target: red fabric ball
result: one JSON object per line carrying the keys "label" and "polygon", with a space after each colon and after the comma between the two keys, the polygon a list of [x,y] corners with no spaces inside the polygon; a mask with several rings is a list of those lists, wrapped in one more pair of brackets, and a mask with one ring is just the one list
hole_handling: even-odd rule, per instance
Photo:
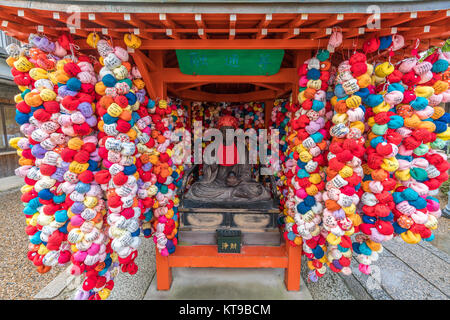
{"label": "red fabric ball", "polygon": [[72,162],[75,155],[76,155],[77,151],[69,148],[67,147],[68,148],[64,148],[61,152],[61,157],[63,161],[68,162]]}
{"label": "red fabric ball", "polygon": [[94,176],[93,172],[89,170],[85,170],[85,171],[78,175],[78,179],[82,182],[86,184],[88,184],[94,181]]}
{"label": "red fabric ball", "polygon": [[45,176],[51,176],[57,170],[56,166],[51,165],[47,164],[41,164],[40,169],[41,174]]}
{"label": "red fabric ball", "polygon": [[73,159],[77,162],[82,164],[87,163],[90,158],[90,156],[89,152],[83,150],[79,150],[75,155]]}
{"label": "red fabric ball", "polygon": [[111,175],[109,171],[105,169],[105,170],[98,171],[95,175],[95,181],[99,184],[106,184],[111,179]]}
{"label": "red fabric ball", "polygon": [[119,172],[118,174],[113,177],[113,181],[116,185],[120,186],[124,184],[128,181],[128,176],[126,176],[123,172]]}
{"label": "red fabric ball", "polygon": [[64,71],[69,75],[73,77],[75,77],[78,73],[82,72],[81,71],[80,67],[76,64],[72,62],[71,62],[64,64]]}
{"label": "red fabric ball", "polygon": [[117,122],[117,126],[116,128],[119,132],[123,133],[127,133],[131,128],[131,125],[127,122],[121,119],[120,118]]}
{"label": "red fabric ball", "polygon": [[352,72],[354,77],[358,77],[362,75],[367,72],[367,65],[364,61],[364,63],[360,62],[362,63],[356,63],[351,66],[351,72]]}
{"label": "red fabric ball", "polygon": [[47,101],[43,103],[43,104],[45,111],[46,111],[52,114],[60,111],[60,106],[58,102],[53,100],[51,101]]}
{"label": "red fabric ball", "polygon": [[16,104],[16,106],[17,110],[23,113],[29,113],[31,112],[31,108],[28,104],[27,105],[25,101],[22,101]]}

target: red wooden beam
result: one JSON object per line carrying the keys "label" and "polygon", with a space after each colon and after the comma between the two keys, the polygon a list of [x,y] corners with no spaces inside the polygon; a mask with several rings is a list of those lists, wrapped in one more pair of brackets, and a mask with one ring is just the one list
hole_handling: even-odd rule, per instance
{"label": "red wooden beam", "polygon": [[142,76],[145,83],[145,88],[149,96],[153,99],[155,99],[157,94],[153,85],[153,79],[150,77],[147,66],[143,58],[143,54],[139,51],[141,50],[137,50],[133,53],[131,53],[132,57],[138,68]]}

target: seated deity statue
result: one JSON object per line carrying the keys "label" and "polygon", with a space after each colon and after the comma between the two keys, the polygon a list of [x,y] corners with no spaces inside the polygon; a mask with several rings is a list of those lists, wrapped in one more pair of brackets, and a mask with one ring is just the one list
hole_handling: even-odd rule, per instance
{"label": "seated deity statue", "polygon": [[228,201],[237,202],[241,201],[250,202],[262,201],[271,199],[271,194],[262,183],[258,182],[252,178],[252,164],[249,163],[249,151],[245,147],[245,159],[244,163],[238,163],[239,155],[234,139],[227,142],[226,135],[226,129],[238,129],[238,122],[236,118],[227,115],[221,117],[218,122],[218,129],[222,132],[223,139],[220,143],[218,150],[218,163],[208,164],[203,163],[203,177],[198,181],[194,182],[190,188],[184,196],[184,199],[194,200],[202,202],[221,202]]}

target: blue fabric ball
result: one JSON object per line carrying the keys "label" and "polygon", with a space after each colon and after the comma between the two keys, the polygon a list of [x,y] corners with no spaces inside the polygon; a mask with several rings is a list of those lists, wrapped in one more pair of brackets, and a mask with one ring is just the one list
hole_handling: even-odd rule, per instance
{"label": "blue fabric ball", "polygon": [[103,120],[105,124],[112,124],[117,122],[119,118],[115,117],[112,116],[107,113],[106,112],[103,116]]}
{"label": "blue fabric ball", "polygon": [[365,100],[370,94],[370,90],[367,88],[360,88],[360,90],[355,93],[355,95],[360,96],[363,102],[365,102]]}
{"label": "blue fabric ball", "polygon": [[53,198],[53,202],[57,204],[62,203],[65,201],[66,195],[64,194],[60,194],[62,195],[55,195]]}
{"label": "blue fabric ball", "polygon": [[130,92],[128,92],[125,96],[128,100],[128,104],[130,105],[134,105],[136,103],[137,99],[136,95],[134,93]]}
{"label": "blue fabric ball", "polygon": [[370,144],[372,148],[376,148],[376,147],[379,143],[388,142],[381,136],[379,136],[375,138],[371,140],[370,139]]}
{"label": "blue fabric ball", "polygon": [[16,109],[15,121],[20,125],[24,124],[29,122],[29,115],[21,112]]}
{"label": "blue fabric ball", "polygon": [[380,42],[380,44],[378,50],[384,50],[388,48],[392,43],[392,36],[390,35],[382,37],[379,38]]}
{"label": "blue fabric ball", "polygon": [[117,81],[114,76],[110,74],[106,74],[102,79],[103,84],[107,87],[114,87],[116,85]]}
{"label": "blue fabric ball", "polygon": [[392,225],[394,229],[394,232],[397,234],[401,234],[407,231],[407,229],[400,227],[397,222],[394,222]]}
{"label": "blue fabric ball", "polygon": [[99,166],[99,163],[93,160],[88,160],[88,163],[89,165],[87,170],[91,171],[95,171]]}
{"label": "blue fabric ball", "polygon": [[53,196],[52,192],[48,189],[44,189],[38,192],[38,197],[43,200],[50,200],[54,197]]}
{"label": "blue fabric ball", "polygon": [[391,116],[390,120],[387,125],[388,125],[388,128],[392,129],[396,129],[402,127],[404,124],[404,120],[401,116],[397,115],[392,115],[394,116]]}
{"label": "blue fabric ball", "polygon": [[137,170],[136,166],[133,164],[134,165],[126,166],[125,166],[123,171],[125,175],[130,175],[134,174]]}
{"label": "blue fabric ball", "polygon": [[445,71],[448,69],[449,65],[448,61],[447,61],[443,59],[439,59],[434,63],[432,69],[430,70],[434,73],[440,73]]}
{"label": "blue fabric ball", "polygon": [[444,115],[443,115],[438,119],[437,120],[447,123],[447,124],[450,123],[450,113],[444,113]]}
{"label": "blue fabric ball", "polygon": [[297,172],[297,177],[301,179],[304,178],[309,177],[310,175],[307,171],[303,169],[299,169]]}
{"label": "blue fabric ball", "polygon": [[62,223],[68,220],[67,210],[60,210],[56,211],[54,216],[56,221],[60,223]]}
{"label": "blue fabric ball", "polygon": [[408,201],[408,203],[417,209],[422,209],[426,208],[427,204],[426,200],[424,198],[420,197],[419,196],[416,200]]}
{"label": "blue fabric ball", "polygon": [[390,92],[395,91],[399,91],[403,93],[404,93],[405,89],[401,84],[397,82],[398,83],[393,83],[389,85],[387,91]]}
{"label": "blue fabric ball", "polygon": [[335,86],[334,93],[338,98],[342,98],[347,96],[347,94],[346,94],[344,89],[341,84],[338,84]]}
{"label": "blue fabric ball", "polygon": [[74,78],[70,78],[67,82],[66,85],[69,90],[78,92],[81,88],[81,82],[78,78],[72,77]]}
{"label": "blue fabric ball", "polygon": [[313,140],[316,143],[320,143],[323,139],[324,138],[322,134],[320,132],[316,132],[310,136]]}
{"label": "blue fabric ball", "polygon": [[323,102],[318,100],[313,100],[312,109],[317,112],[318,112],[324,108],[325,106]]}
{"label": "blue fabric ball", "polygon": [[383,96],[378,94],[371,94],[373,95],[369,95],[366,100],[366,104],[370,107],[375,107],[383,102],[384,100]]}
{"label": "blue fabric ball", "polygon": [[372,254],[372,250],[369,248],[365,242],[363,242],[359,247],[359,252],[360,250],[361,254],[369,256]]}
{"label": "blue fabric ball", "polygon": [[317,80],[320,78],[320,71],[318,69],[312,68],[314,69],[310,69],[307,73],[307,77],[308,79]]}
{"label": "blue fabric ball", "polygon": [[402,196],[401,192],[395,192],[391,195],[393,196],[393,201],[397,204],[405,200]]}
{"label": "blue fabric ball", "polygon": [[402,190],[402,195],[403,199],[407,200],[408,201],[413,201],[418,199],[419,198],[419,194],[414,190],[410,188],[408,188],[403,191]]}
{"label": "blue fabric ball", "polygon": [[42,240],[40,238],[41,231],[37,231],[33,236],[31,236],[29,241],[33,244],[37,245],[42,243]]}
{"label": "blue fabric ball", "polygon": [[317,245],[316,247],[312,249],[313,254],[316,259],[320,259],[324,256],[324,252],[322,248],[320,247],[322,246]]}
{"label": "blue fabric ball", "polygon": [[300,214],[304,214],[310,210],[311,210],[311,207],[309,207],[303,202],[302,202],[297,205],[297,210]]}
{"label": "blue fabric ball", "polygon": [[359,251],[360,243],[356,242],[353,242],[352,245],[353,251],[357,254],[361,254],[360,249]]}
{"label": "blue fabric ball", "polygon": [[370,224],[375,224],[376,220],[377,220],[376,217],[372,217],[367,215],[363,215],[362,217],[363,223]]}
{"label": "blue fabric ball", "polygon": [[91,189],[90,184],[82,183],[84,182],[78,181],[75,187],[75,191],[82,194],[86,193]]}
{"label": "blue fabric ball", "polygon": [[428,99],[427,99],[423,97],[416,97],[416,99],[412,101],[411,102],[410,104],[414,109],[419,111],[424,109],[427,107],[428,103]]}
{"label": "blue fabric ball", "polygon": [[309,195],[304,199],[304,203],[308,206],[310,207],[314,206],[316,202],[314,197]]}

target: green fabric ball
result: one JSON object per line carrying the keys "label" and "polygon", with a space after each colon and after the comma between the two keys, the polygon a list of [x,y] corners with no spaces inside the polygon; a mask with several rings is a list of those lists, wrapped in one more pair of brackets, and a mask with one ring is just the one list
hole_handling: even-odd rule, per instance
{"label": "green fabric ball", "polygon": [[372,128],[372,132],[379,136],[381,136],[385,134],[388,129],[388,125],[386,124],[381,125],[377,124],[374,124]]}
{"label": "green fabric ball", "polygon": [[413,150],[414,154],[415,154],[419,156],[425,155],[429,150],[429,146],[424,144],[422,144]]}
{"label": "green fabric ball", "polygon": [[321,49],[318,53],[316,57],[317,57],[318,60],[322,62],[326,60],[330,57],[330,54],[328,50]]}
{"label": "green fabric ball", "polygon": [[436,140],[431,143],[431,147],[434,149],[442,149],[446,146],[446,142],[443,140],[439,138],[436,139]]}
{"label": "green fabric ball", "polygon": [[421,182],[427,180],[428,178],[427,172],[423,169],[421,168],[411,168],[410,171],[411,177],[412,177],[416,180]]}
{"label": "green fabric ball", "polygon": [[160,187],[160,191],[162,194],[166,194],[168,192],[168,188],[167,185],[163,185]]}

